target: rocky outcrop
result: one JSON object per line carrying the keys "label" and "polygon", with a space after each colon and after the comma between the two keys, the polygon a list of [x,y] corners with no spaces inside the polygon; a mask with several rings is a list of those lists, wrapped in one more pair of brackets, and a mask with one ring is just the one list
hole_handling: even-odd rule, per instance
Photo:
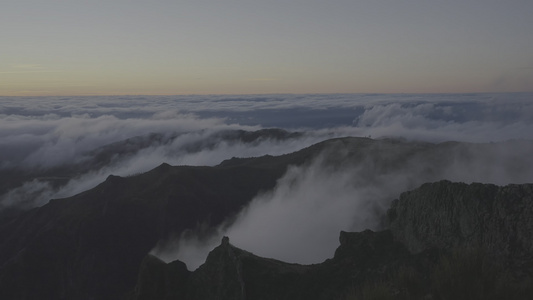
{"label": "rocky outcrop", "polygon": [[160,260],[156,257],[149,254],[143,261],[140,268],[137,285],[133,293],[127,298],[130,299],[147,300],[162,299],[182,299],[185,297],[186,285],[191,272],[187,270],[186,266],[182,261],[177,261],[167,264]]}
{"label": "rocky outcrop", "polygon": [[396,239],[404,244],[411,251],[416,253],[429,248],[435,247],[448,250],[459,247],[481,248],[493,255],[505,257],[520,258],[527,260],[532,259],[533,251],[533,184],[509,185],[501,187],[489,184],[474,183],[469,185],[462,183],[453,183],[446,180],[434,183],[428,183],[415,190],[401,194],[400,198],[392,203],[391,207],[387,214],[389,226]]}
{"label": "rocky outcrop", "polygon": [[252,255],[230,245],[228,237],[224,237],[220,246],[213,250],[208,256],[205,264],[192,274],[187,291],[188,299],[201,299],[242,300],[246,299],[246,294],[243,270],[242,261],[246,256]]}

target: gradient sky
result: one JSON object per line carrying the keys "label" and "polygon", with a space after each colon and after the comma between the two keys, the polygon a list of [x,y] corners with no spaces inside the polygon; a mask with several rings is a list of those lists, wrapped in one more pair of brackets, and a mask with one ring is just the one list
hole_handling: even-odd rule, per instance
{"label": "gradient sky", "polygon": [[421,0],[335,0],[247,1],[241,0],[195,1],[163,0],[146,1],[100,0],[85,1],[67,0],[2,0],[0,11],[0,95],[86,95],[304,93],[399,93],[510,92],[533,91],[533,0],[451,0],[443,1]]}

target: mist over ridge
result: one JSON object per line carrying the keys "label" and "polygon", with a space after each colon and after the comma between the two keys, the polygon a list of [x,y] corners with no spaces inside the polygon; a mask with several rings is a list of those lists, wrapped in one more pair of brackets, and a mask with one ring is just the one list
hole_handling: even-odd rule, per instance
{"label": "mist over ridge", "polygon": [[[129,176],[147,171],[163,163],[174,165],[216,165],[230,157],[249,157],[290,153],[326,139],[345,136],[366,136],[374,138],[394,137],[417,141],[440,142],[448,141],[489,142],[533,138],[533,113],[532,94],[521,93],[517,94],[339,94],[324,95],[162,96],[64,97],[2,97],[0,111],[0,174],[5,179],[0,189],[0,203],[2,207],[18,206],[26,208],[45,204],[49,199],[67,197],[81,192],[97,185],[110,175]],[[253,131],[270,127],[301,133],[282,139],[267,135],[248,142],[230,132]]]}
{"label": "mist over ridge", "polygon": [[2,158],[0,169],[11,167],[48,167],[81,160],[87,152],[102,146],[134,137],[153,133],[171,135],[231,129],[256,130],[260,128],[280,128],[293,131],[307,131],[319,134],[329,133],[334,136],[402,137],[411,140],[421,140],[435,142],[452,141],[478,142],[503,141],[511,139],[530,139],[533,135],[530,129],[533,119],[532,93],[512,94],[382,94],[277,95],[221,96],[180,96],[48,97],[25,98],[21,97],[0,97],[0,154]]}
{"label": "mist over ridge", "polygon": [[[515,94],[374,94],[201,96],[153,96],[1,98],[0,117],[0,174],[5,179],[0,191],[0,209],[13,207],[25,209],[46,204],[50,199],[67,197],[80,193],[101,183],[110,175],[130,176],[151,170],[162,163],[173,165],[215,166],[231,157],[255,157],[290,153],[328,139],[346,136],[399,139],[431,143],[454,141],[479,143],[498,142],[516,139],[533,140],[533,94]],[[449,179],[468,182],[479,181],[501,184],[532,181],[529,173],[522,171],[513,178],[506,176],[520,169],[531,151],[528,145],[503,143],[500,150],[486,156],[475,154],[475,144],[466,151],[470,160],[450,160],[448,167],[428,177],[423,166],[413,162],[408,169],[382,170],[376,173],[371,162],[333,170],[318,159],[307,165],[290,168],[273,191],[256,197],[235,223],[220,229],[220,233],[234,236],[232,240],[248,249],[265,249],[277,239],[292,241],[304,240],[302,247],[323,243],[328,244],[300,262],[313,262],[328,256],[335,244],[336,232],[340,230],[358,230],[379,226],[374,211],[382,212],[391,200],[401,192],[429,180]],[[279,248],[265,254],[294,261],[300,248],[294,244],[292,255]],[[265,128],[280,128],[280,136],[264,134],[248,140],[243,134]],[[206,251],[212,244],[192,239],[189,244],[196,253],[195,242]],[[264,221],[278,219],[276,228],[265,231]],[[262,231],[263,244],[248,235]],[[330,205],[323,200],[332,198],[339,200]],[[310,222],[319,210],[318,222]],[[318,230],[323,230],[319,238],[314,233]],[[501,153],[505,159],[497,159]]]}

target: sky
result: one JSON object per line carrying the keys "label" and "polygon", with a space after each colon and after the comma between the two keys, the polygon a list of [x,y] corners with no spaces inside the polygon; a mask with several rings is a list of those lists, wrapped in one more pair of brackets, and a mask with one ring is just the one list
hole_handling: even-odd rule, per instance
{"label": "sky", "polygon": [[447,1],[413,0],[392,1],[372,0],[365,1],[341,0],[246,1],[242,0],[207,1],[158,1],[117,0],[111,1],[5,0],[0,11],[0,96],[239,94],[306,93],[454,93],[477,92],[533,92],[533,1],[527,0],[451,0]]}

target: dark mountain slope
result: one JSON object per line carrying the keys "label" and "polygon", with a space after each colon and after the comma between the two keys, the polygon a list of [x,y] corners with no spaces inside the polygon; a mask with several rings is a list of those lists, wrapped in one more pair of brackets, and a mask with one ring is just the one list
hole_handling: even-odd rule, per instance
{"label": "dark mountain slope", "polygon": [[[478,159],[506,164],[511,161],[508,179],[521,181],[533,167],[530,156],[518,156],[508,149],[525,149],[515,147],[518,142],[476,145],[455,143],[435,144],[408,142],[396,140],[374,140],[363,138],[344,138],[329,140],[287,155],[229,159],[214,167],[198,167],[162,165],[144,174],[125,178],[111,176],[97,187],[67,199],[56,199],[43,206],[21,214],[16,218],[0,223],[0,299],[117,299],[133,289],[141,263],[158,241],[200,227],[210,230],[235,215],[260,192],[271,190],[290,165],[306,165],[317,158],[326,169],[356,170],[363,175],[354,179],[354,185],[388,184],[391,174],[409,171],[411,175],[402,176],[411,188],[427,181],[433,181],[446,176],[450,165],[467,165]],[[502,154],[501,147],[508,151]]]}
{"label": "dark mountain slope", "polygon": [[[83,174],[103,168],[119,161],[127,159],[139,154],[141,151],[164,146],[168,147],[179,138],[186,135],[175,133],[153,133],[145,135],[133,137],[106,145],[87,151],[76,160],[48,167],[36,166],[32,167],[26,166],[23,162],[18,165],[0,169],[0,219],[4,219],[30,207],[33,199],[38,193],[22,195],[18,194],[16,205],[3,204],[4,199],[14,196],[6,194],[11,190],[20,187],[25,183],[34,181],[49,184],[52,188],[57,189],[63,186],[73,179]],[[195,133],[199,137],[187,139],[181,144],[171,147],[176,154],[188,154],[212,149],[222,143],[229,145],[239,144],[253,146],[265,141],[284,142],[300,138],[304,133],[290,132],[280,129],[273,128],[254,131],[234,130],[223,130],[210,133],[200,132]]]}
{"label": "dark mountain slope", "polygon": [[133,287],[140,262],[159,240],[188,229],[193,230],[200,225],[207,228],[213,228],[236,213],[258,193],[273,188],[277,179],[284,173],[288,164],[297,164],[309,160],[315,151],[304,151],[300,154],[280,157],[267,157],[268,163],[263,163],[262,158],[248,159],[246,164],[209,167],[172,166],[164,164],[147,173],[125,178],[110,175],[105,182],[90,190],[70,198],[51,200],[48,204],[22,214],[17,218],[0,226],[0,296],[16,299],[51,298],[82,298],[115,299]]}
{"label": "dark mountain slope", "polygon": [[166,265],[150,255],[145,259],[136,289],[131,299],[193,299],[197,300],[208,299],[230,300],[249,299],[340,299],[347,293],[348,289],[365,281],[383,277],[384,274],[397,269],[401,266],[418,267],[432,263],[422,255],[411,255],[403,245],[394,241],[390,231],[376,232],[369,231],[358,233],[341,232],[340,239],[341,244],[337,250],[334,257],[320,264],[312,265],[299,265],[261,257],[231,245],[228,238],[224,237],[221,244],[210,253],[204,265],[193,272],[175,272],[178,261]]}
{"label": "dark mountain slope", "polygon": [[[209,228],[217,225],[236,212],[260,191],[272,188],[278,178],[285,170],[247,167],[210,168],[200,167],[174,167],[162,165],[152,171],[137,177],[123,178],[112,176],[95,188],[71,198],[54,200],[42,207],[34,209],[0,228],[1,247],[0,294],[12,290],[14,294],[7,294],[19,299],[19,292],[29,293],[36,292],[32,296],[43,295],[43,290],[62,291],[66,297],[78,290],[101,299],[117,297],[133,285],[140,262],[155,244],[171,232],[178,233],[186,229],[193,229],[200,223],[207,223]],[[14,270],[20,274],[20,278],[12,279]],[[3,285],[16,280],[18,285]]]}

